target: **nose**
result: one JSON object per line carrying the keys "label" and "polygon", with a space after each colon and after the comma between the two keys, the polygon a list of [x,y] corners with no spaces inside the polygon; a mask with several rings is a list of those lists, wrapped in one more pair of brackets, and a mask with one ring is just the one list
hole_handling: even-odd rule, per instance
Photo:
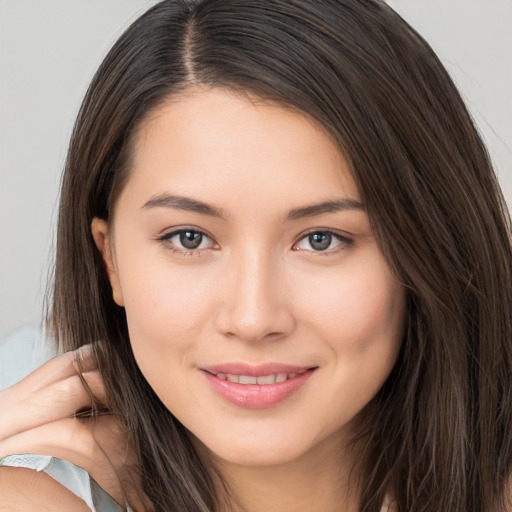
{"label": "nose", "polygon": [[292,332],[295,326],[295,321],[289,296],[286,289],[286,277],[283,270],[276,261],[271,261],[271,256],[261,251],[249,251],[246,255],[238,258],[232,255],[237,264],[231,265],[222,280],[220,295],[222,304],[217,319],[217,328],[228,338],[238,339],[245,342],[255,342],[286,337]]}

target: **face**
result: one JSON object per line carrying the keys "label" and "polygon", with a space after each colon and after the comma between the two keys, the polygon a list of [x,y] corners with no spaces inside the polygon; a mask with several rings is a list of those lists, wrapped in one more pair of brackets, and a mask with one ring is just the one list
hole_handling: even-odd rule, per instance
{"label": "face", "polygon": [[261,465],[290,461],[312,451],[328,439],[346,440],[359,413],[381,387],[394,365],[402,338],[405,309],[405,291],[395,282],[377,245],[347,162],[326,133],[308,118],[278,106],[219,90],[195,90],[171,100],[144,121],[137,136],[133,169],[116,205],[110,233],[98,218],[93,223],[93,235],[105,258],[116,302],[125,307],[133,352],[142,372],[163,403],[205,448],[226,462]]}

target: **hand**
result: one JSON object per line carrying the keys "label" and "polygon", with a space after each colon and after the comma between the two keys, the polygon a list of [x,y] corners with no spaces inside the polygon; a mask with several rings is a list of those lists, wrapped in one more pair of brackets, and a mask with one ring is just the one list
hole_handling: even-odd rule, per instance
{"label": "hand", "polygon": [[150,510],[149,502],[142,491],[137,469],[137,459],[126,430],[120,420],[112,414],[103,414],[94,417],[80,418],[75,415],[79,411],[91,408],[95,401],[105,404],[105,391],[91,347],[84,347],[78,351],[59,355],[18,383],[0,393],[0,409],[2,413],[0,427],[0,456],[29,453],[54,456],[70,462],[88,471],[92,478],[120,504],[124,506],[126,498],[134,510]]}
{"label": "hand", "polygon": [[76,351],[65,353],[54,358],[18,383],[0,393],[0,411],[2,411],[2,420],[0,424],[0,442],[14,435],[63,418],[70,417],[78,411],[92,407],[93,399],[81,380],[78,364],[81,368],[81,374],[96,399],[105,403],[105,392],[97,367],[97,363],[90,346],[86,346]]}

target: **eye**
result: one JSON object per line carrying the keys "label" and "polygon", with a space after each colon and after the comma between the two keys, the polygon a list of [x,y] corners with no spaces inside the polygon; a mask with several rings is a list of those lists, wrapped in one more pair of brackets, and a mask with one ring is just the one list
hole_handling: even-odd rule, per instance
{"label": "eye", "polygon": [[215,248],[216,244],[211,238],[201,231],[192,229],[182,229],[170,232],[158,238],[158,240],[164,243],[171,251],[181,253],[188,254],[205,249]]}
{"label": "eye", "polygon": [[348,247],[352,245],[353,241],[348,238],[335,233],[331,231],[314,231],[301,238],[293,247],[294,250],[298,250],[320,252],[333,252],[334,250]]}

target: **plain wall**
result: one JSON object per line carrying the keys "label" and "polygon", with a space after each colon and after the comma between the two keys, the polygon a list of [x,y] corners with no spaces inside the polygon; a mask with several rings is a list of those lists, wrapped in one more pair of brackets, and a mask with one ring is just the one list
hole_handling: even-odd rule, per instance
{"label": "plain wall", "polygon": [[[74,119],[91,77],[108,49],[129,23],[155,2],[147,0],[0,0],[0,340],[22,325],[41,322],[43,298],[51,261],[55,217],[60,176]],[[512,205],[512,93],[512,2],[508,0],[389,0],[390,4],[430,42],[456,81],[488,145],[508,201]]]}

